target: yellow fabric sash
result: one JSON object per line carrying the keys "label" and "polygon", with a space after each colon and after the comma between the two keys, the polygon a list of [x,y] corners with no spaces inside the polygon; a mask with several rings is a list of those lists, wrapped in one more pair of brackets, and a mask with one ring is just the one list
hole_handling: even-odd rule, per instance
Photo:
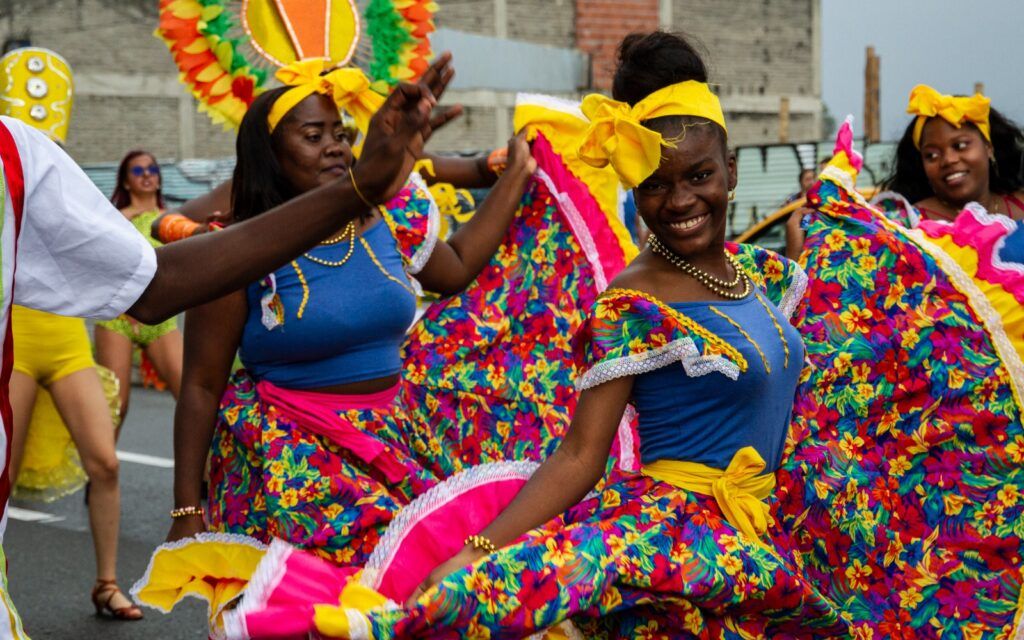
{"label": "yellow fabric sash", "polygon": [[728,522],[752,540],[757,542],[766,531],[770,521],[769,508],[765,501],[772,493],[776,483],[774,473],[765,474],[766,463],[754,447],[749,446],[738,449],[725,471],[697,463],[669,460],[659,460],[641,467],[642,474],[684,490],[714,497]]}
{"label": "yellow fabric sash", "polygon": [[930,117],[941,117],[955,127],[960,128],[963,121],[967,120],[975,124],[986,140],[991,142],[989,117],[990,107],[990,99],[979,93],[969,97],[959,97],[941,94],[933,88],[924,84],[913,87],[908,100],[907,113],[918,116],[915,122],[913,132],[913,140],[916,147],[920,149],[920,141],[924,125]]}
{"label": "yellow fabric sash", "polygon": [[303,100],[314,93],[330,96],[341,110],[351,115],[359,131],[365,134],[372,116],[384,103],[385,97],[370,88],[370,82],[362,70],[357,68],[343,68],[327,71],[327,61],[323,59],[310,59],[297,62],[279,69],[274,76],[284,84],[293,87],[281,95],[274,104],[268,116],[268,124],[272,133],[285,115]]}
{"label": "yellow fabric sash", "polygon": [[665,87],[651,94],[633,106],[598,94],[587,95],[580,107],[590,123],[579,149],[579,156],[584,162],[601,169],[610,163],[626,188],[634,188],[655,172],[660,162],[662,146],[669,146],[660,134],[642,125],[644,121],[665,116],[693,116],[705,118],[727,130],[720,102],[705,82],[687,81]]}

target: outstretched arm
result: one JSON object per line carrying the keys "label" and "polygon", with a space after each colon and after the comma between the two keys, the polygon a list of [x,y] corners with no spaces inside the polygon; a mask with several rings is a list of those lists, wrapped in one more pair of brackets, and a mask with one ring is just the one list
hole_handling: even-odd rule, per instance
{"label": "outstretched arm", "polygon": [[[190,310],[186,315],[182,383],[174,418],[174,507],[178,508],[201,505],[203,500],[202,481],[221,399],[242,334],[247,314],[246,293],[238,291],[222,298]],[[204,531],[203,517],[192,515],[174,519],[167,540],[172,541]]]}
{"label": "outstretched arm", "polygon": [[[552,455],[542,464],[509,505],[481,534],[499,547],[509,544],[530,530],[548,522],[579,502],[591,491],[604,472],[612,443],[632,389],[633,377],[616,379],[582,392],[571,424],[563,441]],[[424,583],[417,589],[409,600],[410,605],[424,592],[452,572],[473,563],[486,553],[467,545],[462,551],[433,571]]]}
{"label": "outstretched arm", "polygon": [[424,158],[430,160],[436,174],[425,173],[424,177],[428,184],[439,182],[449,183],[458,188],[472,189],[477,188],[487,188],[493,186],[498,178],[497,174],[489,168],[487,156],[463,157],[439,156],[427,153]]}
{"label": "outstretched arm", "polygon": [[352,170],[358,191],[348,177],[316,189],[256,217],[214,234],[204,234],[157,249],[157,272],[147,288],[127,313],[145,323],[156,323],[179,312],[233,291],[277,268],[338,230],[350,220],[366,214],[369,208],[364,199],[372,203],[382,203],[395,194],[407,178],[415,161],[433,130],[458,115],[460,108],[454,107],[432,117],[431,112],[454,73],[450,65],[451,55],[446,53],[437,60],[417,84],[404,84],[395,89],[371,121],[361,160]]}
{"label": "outstretched arm", "polygon": [[514,216],[521,198],[530,178],[536,170],[536,161],[533,157],[524,131],[510,140],[508,166],[496,183],[474,216],[445,242],[439,242],[422,272],[416,276],[419,282],[428,290],[445,295],[455,294],[465,289],[488,263],[498,248],[505,233]]}

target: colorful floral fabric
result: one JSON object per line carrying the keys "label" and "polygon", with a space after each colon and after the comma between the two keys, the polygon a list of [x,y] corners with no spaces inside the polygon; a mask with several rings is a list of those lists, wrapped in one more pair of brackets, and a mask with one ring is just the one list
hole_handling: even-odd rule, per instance
{"label": "colorful floral fabric", "polygon": [[[463,293],[433,304],[411,331],[403,350],[405,367],[400,406],[381,412],[340,416],[408,457],[409,478],[394,486],[349,453],[287,421],[260,400],[251,380],[243,376],[234,380],[223,400],[211,464],[211,514],[220,530],[250,535],[264,541],[273,535],[332,558],[339,563],[360,562],[398,509],[435,482],[465,468],[489,461],[543,459],[553,451],[568,425],[575,402],[570,338],[602,287],[579,237],[591,238],[609,222],[596,206],[593,214],[566,211],[558,193],[575,177],[554,173],[560,161],[540,137],[533,151],[545,172],[532,181],[494,259]],[[436,239],[436,210],[417,177],[387,207],[386,219],[411,272]],[[625,264],[621,247],[616,261],[606,255],[600,269],[612,277]],[[621,447],[633,450],[628,440]]]}
{"label": "colorful floral fabric", "polygon": [[436,446],[431,436],[410,418],[402,391],[390,406],[339,412],[338,419],[376,438],[408,473],[394,482],[349,451],[283,417],[273,405],[260,398],[255,382],[243,371],[234,375],[223,397],[211,450],[209,516],[212,530],[247,535],[266,543],[277,537],[339,563],[363,563],[397,510],[437,481],[418,461],[419,457]]}
{"label": "colorful floral fabric", "polygon": [[798,393],[787,453],[778,476],[778,518],[800,556],[807,576],[852,620],[854,638],[1012,638],[1021,607],[1024,547],[1024,437],[1019,400],[1015,400],[1011,355],[997,345],[1002,319],[989,313],[975,283],[937,244],[890,221],[852,192],[852,183],[826,170],[825,180],[810,195],[811,205],[819,210],[809,224],[805,254],[810,286],[796,318],[812,364]]}
{"label": "colorful floral fabric", "polygon": [[421,271],[429,259],[438,238],[441,223],[439,210],[425,183],[417,173],[413,173],[407,183],[397,195],[380,208],[383,217],[394,237],[400,254],[403,258],[409,273],[413,275]]}
{"label": "colorful floral fabric", "polygon": [[[519,212],[492,261],[463,293],[433,305],[413,328],[403,349],[406,379],[411,382],[410,405],[420,421],[431,424],[439,445],[427,467],[440,477],[447,477],[472,465],[503,460],[542,460],[552,453],[568,425],[576,403],[570,337],[583,322],[588,309],[604,286],[602,279],[614,276],[625,264],[623,248],[601,246],[602,263],[597,264],[588,251],[608,222],[599,208],[576,208],[561,195],[578,184],[539,133],[532,149],[541,169],[524,194]],[[615,234],[605,233],[606,242],[615,242]]]}
{"label": "colorful floral fabric", "polygon": [[[679,311],[642,292],[622,289],[610,289],[601,295],[589,316],[574,338],[574,359],[578,375],[577,386],[582,389],[593,387],[618,377],[641,374],[680,360],[689,375],[701,375],[710,370],[716,370],[733,379],[746,370],[748,363],[740,351],[716,334]],[[781,306],[786,302],[800,300],[807,280],[799,266],[774,252],[749,245],[730,244],[727,249],[738,258],[746,273],[774,304]],[[787,304],[789,310],[783,310],[784,315],[790,315],[793,304]]]}
{"label": "colorful floral fabric", "polygon": [[[809,585],[789,556],[743,538],[723,519],[712,498],[691,494],[646,477],[634,476],[612,484],[552,522],[527,534],[517,543],[447,577],[433,593],[411,609],[377,610],[365,616],[347,608],[337,614],[364,617],[370,636],[378,640],[394,638],[522,638],[570,619],[587,638],[823,638],[844,635],[845,627],[836,610]],[[328,632],[334,616],[319,606],[315,619],[320,632]]]}

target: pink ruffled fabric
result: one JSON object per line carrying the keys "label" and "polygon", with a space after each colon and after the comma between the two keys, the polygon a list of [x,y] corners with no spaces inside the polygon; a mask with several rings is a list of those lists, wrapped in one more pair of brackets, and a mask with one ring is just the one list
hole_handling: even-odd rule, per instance
{"label": "pink ruffled fabric", "polygon": [[1002,260],[1000,254],[1007,238],[1017,230],[1018,223],[1004,216],[988,214],[979,208],[967,207],[952,223],[943,221],[922,220],[917,227],[931,238],[949,237],[957,246],[973,249],[978,255],[977,277],[989,283],[999,285],[1014,297],[1020,304],[1024,305],[1024,265]]}

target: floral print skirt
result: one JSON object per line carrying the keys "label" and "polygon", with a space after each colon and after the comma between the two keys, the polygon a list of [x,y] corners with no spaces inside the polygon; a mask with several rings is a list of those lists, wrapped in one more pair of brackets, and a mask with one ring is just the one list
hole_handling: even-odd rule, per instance
{"label": "floral print skirt", "polygon": [[222,399],[210,457],[209,519],[213,530],[247,535],[265,542],[275,537],[313,551],[337,564],[361,563],[374,547],[381,532],[400,508],[437,482],[424,463],[433,446],[430,437],[409,418],[402,389],[391,404],[340,412],[337,419],[378,440],[406,472],[395,481],[371,463],[366,463],[350,451],[286,418],[275,406],[260,398],[256,383],[244,371],[234,374]]}

